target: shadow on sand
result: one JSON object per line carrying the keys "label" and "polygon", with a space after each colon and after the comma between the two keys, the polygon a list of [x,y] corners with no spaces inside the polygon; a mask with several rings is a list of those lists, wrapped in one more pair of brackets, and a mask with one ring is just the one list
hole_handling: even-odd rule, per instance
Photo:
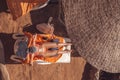
{"label": "shadow on sand", "polygon": [[5,63],[7,63],[11,62],[10,57],[14,52],[13,48],[15,40],[12,38],[12,34],[0,33],[0,38],[4,48],[4,51],[5,55],[4,53],[5,57]]}
{"label": "shadow on sand", "polygon": [[8,8],[7,5],[6,0],[0,0],[0,12],[1,12],[5,11],[5,13]]}

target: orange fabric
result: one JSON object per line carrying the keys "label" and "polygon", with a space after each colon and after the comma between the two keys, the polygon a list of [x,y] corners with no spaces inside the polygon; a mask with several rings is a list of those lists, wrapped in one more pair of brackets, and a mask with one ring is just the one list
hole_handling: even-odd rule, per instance
{"label": "orange fabric", "polygon": [[[61,54],[57,55],[59,56],[50,57],[36,56],[34,58],[32,62],[34,62],[36,60],[44,60],[45,61],[54,63],[55,62],[63,55]],[[47,34],[43,37],[47,37],[47,40],[43,40],[42,37],[44,36],[42,36],[38,34],[37,33],[37,38],[35,42],[37,43],[35,44],[39,44],[39,45],[45,42],[48,42],[51,38],[51,36],[48,34]],[[28,46],[29,48],[31,46],[33,42],[33,38],[31,37],[34,36],[30,33],[25,32],[25,35],[29,38],[28,43],[29,43]],[[55,36],[52,38],[57,39],[59,39],[61,43],[62,42],[65,40],[61,37]],[[30,55],[26,57],[28,58],[26,59],[25,63],[29,63],[30,61],[31,56]]]}
{"label": "orange fabric", "polygon": [[8,7],[10,10],[12,14],[14,19],[16,19],[21,16],[27,13],[34,7],[38,5],[42,5],[43,4],[47,1],[49,0],[6,0]]}

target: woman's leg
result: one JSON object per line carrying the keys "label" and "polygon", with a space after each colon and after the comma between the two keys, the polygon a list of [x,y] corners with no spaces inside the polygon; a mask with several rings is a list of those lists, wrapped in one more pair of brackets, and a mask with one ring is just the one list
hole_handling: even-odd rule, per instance
{"label": "woman's leg", "polygon": [[26,61],[28,64],[30,60],[30,54],[27,54]]}
{"label": "woman's leg", "polygon": [[61,49],[60,52],[59,50],[57,54],[59,54],[70,53],[73,51],[71,50],[64,50],[62,51]]}
{"label": "woman's leg", "polygon": [[54,43],[50,42],[46,42],[48,43],[45,43],[41,46],[44,48],[48,48],[46,49],[53,48],[57,48],[58,46],[58,44],[53,42]]}
{"label": "woman's leg", "polygon": [[72,51],[73,50],[68,50],[60,51],[62,50],[58,51],[60,50],[55,50],[51,51],[49,50],[45,53],[41,55],[45,57],[48,56],[54,56],[58,54],[71,53]]}
{"label": "woman's leg", "polygon": [[[62,50],[58,51],[60,50],[50,50],[52,51],[48,50],[46,51],[41,55],[46,56],[53,56],[57,54],[70,53],[71,53],[71,50],[66,50],[60,51]],[[63,46],[71,45],[71,43],[58,43],[60,44],[54,43],[45,43],[41,46],[44,48],[48,48],[46,49],[53,48],[57,48]]]}
{"label": "woman's leg", "polygon": [[47,51],[41,55],[45,57],[50,56],[55,56],[57,54],[58,50],[55,50],[51,51],[49,50]]}
{"label": "woman's leg", "polygon": [[65,46],[72,45],[71,43],[59,43],[58,46],[59,47]]}
{"label": "woman's leg", "polygon": [[60,43],[48,42],[49,43],[44,43],[42,46],[42,47],[47,48],[55,48],[64,46],[71,45],[71,43]]}
{"label": "woman's leg", "polygon": [[27,54],[27,59],[26,57],[27,63],[31,63],[29,64],[33,65],[33,62],[34,54],[29,54],[31,53]]}
{"label": "woman's leg", "polygon": [[34,54],[29,54],[31,55],[30,63],[33,67],[33,62]]}

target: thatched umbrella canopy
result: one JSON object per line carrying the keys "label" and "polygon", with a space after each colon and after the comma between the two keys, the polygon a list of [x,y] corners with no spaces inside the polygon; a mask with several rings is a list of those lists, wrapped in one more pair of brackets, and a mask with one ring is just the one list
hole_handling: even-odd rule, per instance
{"label": "thatched umbrella canopy", "polygon": [[88,62],[97,68],[108,72],[116,73],[120,73],[120,0],[61,0],[62,4],[62,6],[65,18],[65,22],[67,30],[68,33],[75,47],[81,56],[85,58]]}

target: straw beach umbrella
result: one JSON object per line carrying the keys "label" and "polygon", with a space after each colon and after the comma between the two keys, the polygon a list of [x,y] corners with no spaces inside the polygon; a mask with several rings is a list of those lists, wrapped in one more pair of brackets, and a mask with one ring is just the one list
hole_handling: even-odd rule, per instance
{"label": "straw beach umbrella", "polygon": [[86,59],[90,64],[94,66],[98,69],[113,73],[120,73],[120,0],[61,0],[62,7],[63,11],[65,18],[64,16],[65,23],[69,37],[71,38],[74,45],[76,49],[82,57]]}

